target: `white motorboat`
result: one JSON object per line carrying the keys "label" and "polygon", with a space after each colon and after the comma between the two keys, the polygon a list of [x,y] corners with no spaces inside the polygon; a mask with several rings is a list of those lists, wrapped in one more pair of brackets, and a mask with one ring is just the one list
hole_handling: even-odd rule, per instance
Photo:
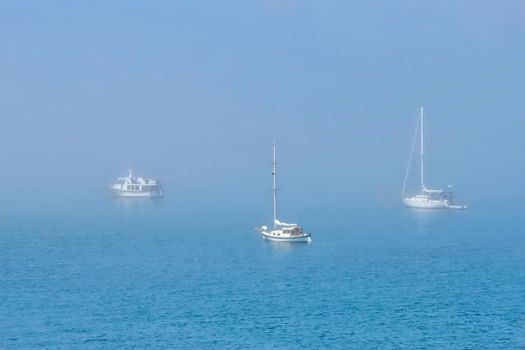
{"label": "white motorboat", "polygon": [[272,188],[273,196],[273,228],[269,230],[268,226],[261,226],[256,229],[264,239],[279,242],[300,242],[311,243],[311,233],[305,233],[302,227],[296,224],[291,224],[282,222],[277,219],[276,198],[277,189],[276,184],[276,145],[274,141],[273,148],[273,160],[272,164],[273,168],[272,170],[273,184]]}
{"label": "white motorboat", "polygon": [[155,180],[151,179],[147,179],[140,177],[132,177],[132,170],[130,170],[128,177],[118,178],[117,183],[113,184],[110,188],[117,196],[123,197],[146,198],[162,197],[163,194],[161,186],[159,182]]}
{"label": "white motorboat", "polygon": [[[451,186],[446,189],[430,189],[425,186],[424,177],[424,125],[423,108],[420,109],[420,117],[417,123],[408,164],[402,190],[402,198],[403,202],[407,207],[425,209],[466,209],[467,207],[463,205],[457,205],[454,203],[453,192]],[[415,148],[417,138],[418,130],[420,131],[420,174],[421,188],[420,193],[410,197],[405,197],[405,191],[409,172]]]}

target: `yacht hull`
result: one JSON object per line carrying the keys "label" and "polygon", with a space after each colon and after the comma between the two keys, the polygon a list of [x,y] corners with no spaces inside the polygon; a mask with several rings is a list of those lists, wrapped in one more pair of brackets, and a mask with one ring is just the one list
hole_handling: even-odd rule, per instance
{"label": "yacht hull", "polygon": [[162,197],[162,192],[154,191],[156,192],[149,192],[129,191],[125,191],[119,190],[121,191],[114,191],[114,194],[119,197],[134,198],[157,198]]}
{"label": "yacht hull", "polygon": [[404,198],[403,201],[404,205],[411,208],[428,209],[449,209],[450,205],[446,201],[434,200],[424,200],[412,198]]}
{"label": "yacht hull", "polygon": [[282,242],[301,243],[311,243],[311,234],[306,234],[299,236],[276,236],[264,231],[262,232],[261,233],[262,237],[266,240],[277,242]]}

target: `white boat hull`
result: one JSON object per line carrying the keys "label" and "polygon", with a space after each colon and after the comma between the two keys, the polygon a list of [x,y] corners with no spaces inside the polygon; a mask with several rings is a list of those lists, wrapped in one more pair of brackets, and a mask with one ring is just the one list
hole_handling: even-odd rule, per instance
{"label": "white boat hull", "polygon": [[120,190],[116,190],[112,189],[115,195],[120,197],[135,198],[157,198],[162,197],[162,191],[132,191]]}
{"label": "white boat hull", "polygon": [[448,200],[426,200],[415,197],[407,198],[403,199],[403,203],[408,207],[412,208],[425,209],[466,209],[468,206],[458,205],[454,205],[450,204]]}
{"label": "white boat hull", "polygon": [[266,240],[278,242],[288,242],[307,243],[311,243],[311,234],[305,234],[298,236],[275,236],[277,235],[270,233],[272,232],[261,231],[261,233],[262,237]]}
{"label": "white boat hull", "polygon": [[449,205],[447,201],[435,200],[423,200],[416,198],[406,198],[402,200],[404,201],[403,202],[407,207],[425,209],[448,209]]}

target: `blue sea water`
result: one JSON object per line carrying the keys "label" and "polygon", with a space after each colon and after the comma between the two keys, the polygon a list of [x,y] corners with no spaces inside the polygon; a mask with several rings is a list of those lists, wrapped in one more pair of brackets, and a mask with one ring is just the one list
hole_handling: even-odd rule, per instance
{"label": "blue sea water", "polygon": [[0,349],[521,349],[525,348],[525,248],[524,219],[515,211],[493,207],[472,207],[465,211],[425,211],[409,210],[399,206],[344,208],[300,212],[301,222],[313,235],[313,244],[277,244],[263,241],[252,229],[270,216],[247,208],[205,209],[179,207],[167,198],[159,201],[127,201],[101,197],[97,203],[61,211],[45,210],[21,214],[13,210],[0,214]]}

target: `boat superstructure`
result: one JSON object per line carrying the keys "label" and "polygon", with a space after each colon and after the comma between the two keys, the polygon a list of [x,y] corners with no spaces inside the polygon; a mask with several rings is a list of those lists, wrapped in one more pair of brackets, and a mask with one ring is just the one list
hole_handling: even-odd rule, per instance
{"label": "boat superstructure", "polygon": [[132,177],[132,170],[130,170],[128,177],[117,178],[117,183],[113,184],[110,188],[117,196],[126,197],[147,198],[162,197],[162,189],[160,183],[156,180],[151,179],[147,179],[140,177]]}
{"label": "boat superstructure", "polygon": [[273,228],[269,230],[268,226],[263,226],[256,228],[256,229],[264,239],[272,241],[285,242],[302,242],[311,243],[311,233],[305,233],[302,227],[296,224],[285,223],[278,220],[277,217],[277,192],[278,190],[276,186],[276,144],[274,141],[273,148],[273,155],[272,170],[273,184],[272,188],[273,198]]}
{"label": "boat superstructure", "polygon": [[[457,205],[454,203],[453,192],[451,186],[446,189],[430,189],[425,186],[424,175],[424,120],[423,109],[421,106],[420,113],[420,117],[418,120],[408,164],[402,190],[402,198],[403,202],[407,207],[427,209],[464,209],[467,207],[462,205]],[[419,130],[420,142],[420,151],[419,155],[420,159],[420,175],[421,189],[419,194],[411,197],[405,197],[405,190],[412,159],[415,148],[418,132]]]}

